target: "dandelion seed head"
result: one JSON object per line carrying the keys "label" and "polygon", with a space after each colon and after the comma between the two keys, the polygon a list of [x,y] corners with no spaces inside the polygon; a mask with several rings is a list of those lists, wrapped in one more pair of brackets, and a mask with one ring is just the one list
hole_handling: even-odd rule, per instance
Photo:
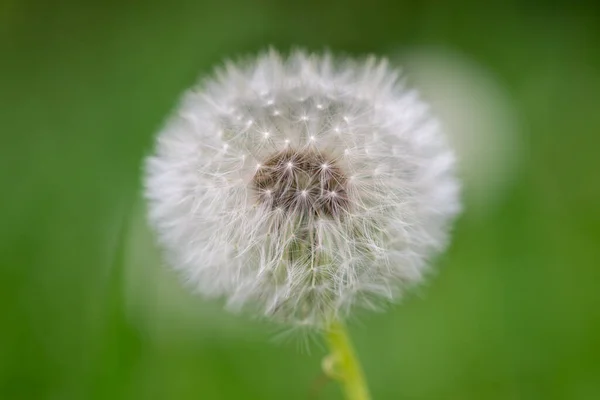
{"label": "dandelion seed head", "polygon": [[146,161],[145,194],[148,201],[149,217],[170,264],[184,275],[191,286],[204,295],[224,298],[230,308],[252,310],[257,314],[295,325],[322,328],[331,318],[346,318],[355,307],[376,309],[400,297],[407,288],[423,280],[431,258],[447,245],[449,225],[459,211],[458,184],[454,174],[454,157],[438,124],[418,97],[399,82],[397,72],[384,61],[337,59],[329,55],[313,55],[298,51],[285,58],[272,51],[243,64],[229,63],[184,95],[178,110],[159,133],[155,151]]}

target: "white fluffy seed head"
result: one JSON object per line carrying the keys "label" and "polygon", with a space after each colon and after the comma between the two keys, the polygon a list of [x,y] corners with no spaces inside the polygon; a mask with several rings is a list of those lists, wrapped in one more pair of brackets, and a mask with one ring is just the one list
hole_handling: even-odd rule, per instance
{"label": "white fluffy seed head", "polygon": [[279,321],[322,328],[331,318],[345,318],[354,306],[375,308],[400,296],[404,288],[422,280],[429,258],[446,246],[449,224],[459,210],[458,183],[454,175],[454,157],[439,126],[415,93],[398,82],[398,74],[383,61],[372,58],[358,61],[295,52],[285,59],[272,51],[240,65],[229,63],[186,95],[158,137],[155,153],[147,159],[145,181],[150,220],[172,265],[203,295],[223,297],[233,309],[249,309]]}

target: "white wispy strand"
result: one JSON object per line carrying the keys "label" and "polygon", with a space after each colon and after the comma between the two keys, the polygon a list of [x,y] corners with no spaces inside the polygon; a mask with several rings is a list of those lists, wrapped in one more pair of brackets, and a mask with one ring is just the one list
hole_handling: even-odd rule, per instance
{"label": "white wispy strand", "polygon": [[[285,59],[272,50],[242,64],[227,63],[212,79],[203,80],[198,87],[186,93],[177,110],[159,134],[154,155],[147,159],[145,181],[150,220],[170,261],[202,295],[223,297],[233,309],[249,308],[268,317],[296,324],[322,327],[330,318],[344,318],[354,306],[373,308],[397,298],[405,288],[422,280],[429,258],[446,247],[449,224],[459,210],[458,183],[454,175],[454,156],[439,125],[415,92],[398,82],[398,73],[383,60],[372,58],[364,60],[336,59],[329,55],[310,55],[298,50]],[[271,188],[257,183],[261,176],[280,191],[276,198]],[[320,165],[308,171],[301,169],[299,159]],[[322,185],[335,183],[335,190]]]}

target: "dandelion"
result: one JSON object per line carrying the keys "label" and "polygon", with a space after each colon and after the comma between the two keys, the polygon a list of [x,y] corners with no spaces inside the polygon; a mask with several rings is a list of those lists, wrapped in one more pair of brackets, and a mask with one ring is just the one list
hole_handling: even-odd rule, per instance
{"label": "dandelion", "polygon": [[400,297],[405,289],[421,281],[428,270],[428,260],[446,246],[450,222],[459,210],[458,184],[454,174],[454,156],[439,125],[415,91],[409,90],[398,80],[398,73],[383,60],[372,58],[364,60],[336,59],[329,55],[310,55],[298,50],[285,59],[272,50],[242,64],[229,63],[188,93],[158,136],[155,153],[147,159],[145,180],[150,219],[171,265],[202,295],[225,298],[229,308],[249,311],[293,326],[306,326],[331,333],[328,338],[339,342],[340,324],[356,308],[376,309]]}

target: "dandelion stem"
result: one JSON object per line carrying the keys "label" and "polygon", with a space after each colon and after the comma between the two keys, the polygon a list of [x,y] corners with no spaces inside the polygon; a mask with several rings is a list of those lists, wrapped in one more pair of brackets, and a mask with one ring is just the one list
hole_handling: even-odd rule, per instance
{"label": "dandelion stem", "polygon": [[339,381],[343,388],[346,400],[369,400],[371,399],[361,366],[353,348],[351,341],[346,328],[340,321],[333,321],[328,327],[325,334],[330,351],[330,355],[323,360],[323,368],[325,373],[331,378]]}

